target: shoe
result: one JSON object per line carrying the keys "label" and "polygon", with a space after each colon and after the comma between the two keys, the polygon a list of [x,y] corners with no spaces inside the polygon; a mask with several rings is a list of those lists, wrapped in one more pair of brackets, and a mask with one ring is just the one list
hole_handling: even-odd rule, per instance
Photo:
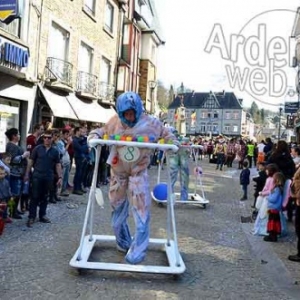
{"label": "shoe", "polygon": [[13,223],[12,219],[8,217],[5,219],[4,218],[5,223],[10,224],[8,223]]}
{"label": "shoe", "polygon": [[84,193],[82,191],[78,190],[74,190],[73,193],[74,194],[79,195],[83,195]]}
{"label": "shoe", "polygon": [[58,202],[54,199],[49,199],[49,203],[56,204]]}
{"label": "shoe", "polygon": [[255,205],[251,205],[251,208],[255,209],[256,208]]}
{"label": "shoe", "polygon": [[15,214],[11,216],[13,217],[11,218],[16,219],[22,219],[22,218],[19,214]]}
{"label": "shoe", "polygon": [[216,167],[216,171],[217,170],[220,168]]}
{"label": "shoe", "polygon": [[248,200],[247,199],[247,197],[243,197],[239,200],[242,201]]}
{"label": "shoe", "polygon": [[17,214],[22,215],[24,215],[24,212],[17,210]]}
{"label": "shoe", "polygon": [[61,198],[57,197],[55,197],[55,201],[57,202],[61,202],[63,200]]}
{"label": "shoe", "polygon": [[43,217],[39,219],[40,222],[45,223],[51,223],[50,219],[46,217]]}
{"label": "shoe", "polygon": [[125,253],[127,253],[129,249],[126,249],[121,247],[117,244],[116,248],[117,248],[118,251]]}
{"label": "shoe", "polygon": [[222,168],[220,168],[220,171],[222,171]]}
{"label": "shoe", "polygon": [[27,227],[31,228],[33,225],[33,223],[36,221],[33,219],[28,219],[27,224],[26,222]]}
{"label": "shoe", "polygon": [[64,197],[68,197],[69,196],[69,192],[65,190],[63,191],[61,191],[60,196]]}
{"label": "shoe", "polygon": [[300,262],[300,255],[289,255],[288,258],[288,260],[295,262]]}
{"label": "shoe", "polygon": [[269,235],[270,236],[265,236],[263,240],[267,242],[277,242],[277,237],[273,237]]}
{"label": "shoe", "polygon": [[88,190],[84,188],[82,188],[81,191],[83,193],[87,193]]}

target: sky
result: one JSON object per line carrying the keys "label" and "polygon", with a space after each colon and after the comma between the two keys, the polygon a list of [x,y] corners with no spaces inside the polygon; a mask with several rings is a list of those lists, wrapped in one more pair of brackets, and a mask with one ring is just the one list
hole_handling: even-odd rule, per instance
{"label": "sky", "polygon": [[297,9],[300,4],[300,0],[184,0],[155,0],[156,5],[163,33],[163,37],[166,43],[159,48],[158,61],[158,77],[168,89],[171,83],[178,88],[183,81],[184,86],[197,92],[218,91],[233,91],[238,97],[243,99],[244,105],[249,107],[254,100],[260,108],[276,110],[286,101],[294,101],[298,98],[295,92],[296,69],[291,67],[291,62],[295,52],[295,39],[290,38],[292,31]]}

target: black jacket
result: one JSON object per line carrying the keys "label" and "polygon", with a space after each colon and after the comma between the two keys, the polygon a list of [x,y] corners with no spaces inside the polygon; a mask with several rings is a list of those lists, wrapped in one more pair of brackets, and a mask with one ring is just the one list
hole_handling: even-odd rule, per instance
{"label": "black jacket", "polygon": [[243,169],[240,174],[240,184],[243,185],[249,185],[250,181],[250,171],[247,167],[246,169]]}
{"label": "black jacket", "polygon": [[263,190],[267,177],[267,175],[265,171],[259,171],[258,176],[253,178],[253,180],[256,184],[255,189],[255,193],[258,193]]}

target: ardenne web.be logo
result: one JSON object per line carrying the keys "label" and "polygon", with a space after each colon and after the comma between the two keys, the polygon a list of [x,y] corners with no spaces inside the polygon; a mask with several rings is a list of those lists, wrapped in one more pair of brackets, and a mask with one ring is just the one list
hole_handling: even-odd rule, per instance
{"label": "ardenne web.be logo", "polygon": [[226,60],[225,69],[229,84],[231,88],[237,88],[241,91],[245,91],[254,98],[262,101],[268,97],[279,98],[283,98],[287,93],[292,94],[296,91],[291,91],[290,86],[294,86],[296,70],[292,69],[295,47],[292,45],[293,41],[290,37],[292,27],[288,33],[278,26],[285,20],[294,20],[296,15],[296,11],[286,10],[273,10],[259,14],[246,23],[238,34],[231,34],[229,45],[226,41],[223,29],[221,24],[215,24],[211,32],[204,50],[205,52],[210,53],[216,50],[220,53],[222,59]]}

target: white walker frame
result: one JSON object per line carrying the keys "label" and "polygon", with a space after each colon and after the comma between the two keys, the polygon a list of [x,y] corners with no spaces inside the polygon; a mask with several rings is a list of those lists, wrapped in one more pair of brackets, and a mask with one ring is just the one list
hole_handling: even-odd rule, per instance
{"label": "white walker frame", "polygon": [[[180,197],[180,193],[174,192],[176,193],[173,193],[175,199],[172,203],[200,205],[201,207],[206,208],[206,205],[209,204],[209,200],[206,199],[202,182],[202,174],[198,174],[194,174],[195,178],[195,186],[194,193],[189,193],[188,196],[188,200],[184,200],[178,199]],[[191,144],[193,145],[183,145],[179,146],[182,148],[186,148],[191,149],[193,155],[194,155],[196,162],[196,167],[200,167],[198,165],[198,153],[197,149],[203,149],[203,145],[197,145]],[[160,183],[161,172],[161,168],[164,157],[163,156],[160,165],[159,163],[158,176],[158,183]],[[163,200],[163,201],[156,199],[153,193],[153,191],[151,194],[154,201],[155,201],[159,204],[165,203],[169,200]],[[199,195],[197,191],[198,185],[200,183],[200,187],[202,196]]]}
{"label": "white walker frame", "polygon": [[[96,200],[95,194],[96,192],[96,185],[101,146],[105,145],[112,146],[122,146],[164,150],[166,153],[167,165],[169,162],[169,157],[166,150],[177,151],[178,147],[174,145],[166,144],[146,143],[92,139],[89,143],[90,146],[96,148],[96,156],[94,173],[85,216],[79,247],[70,261],[70,266],[79,269],[77,270],[86,269],[103,270],[129,272],[155,273],[168,274],[180,274],[184,272],[186,268],[178,249],[176,226],[175,219],[174,208],[171,202],[171,197],[168,197],[167,204],[167,235],[166,239],[154,239],[150,238],[150,244],[159,245],[163,246],[167,256],[169,266],[140,265],[134,265],[119,263],[91,262],[88,261],[96,241],[105,242],[115,242],[115,236],[103,235],[97,235],[93,234],[94,214],[94,208]],[[168,180],[168,195],[171,195],[171,179],[169,173]],[[89,232],[87,235],[87,228],[89,225]]]}

